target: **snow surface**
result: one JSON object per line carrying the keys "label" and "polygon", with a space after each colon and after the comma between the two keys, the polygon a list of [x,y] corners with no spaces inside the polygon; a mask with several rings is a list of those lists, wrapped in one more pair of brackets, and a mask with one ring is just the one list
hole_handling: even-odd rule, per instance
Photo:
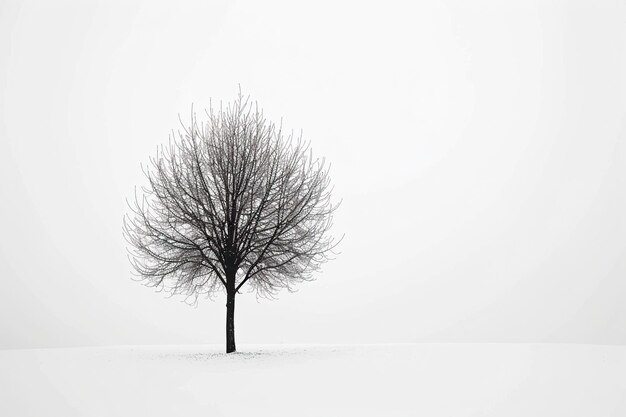
{"label": "snow surface", "polygon": [[277,345],[239,345],[240,353],[229,355],[222,353],[222,346],[130,347],[12,350],[0,351],[0,416],[323,416],[626,416],[626,346],[534,344],[397,344],[393,345]]}

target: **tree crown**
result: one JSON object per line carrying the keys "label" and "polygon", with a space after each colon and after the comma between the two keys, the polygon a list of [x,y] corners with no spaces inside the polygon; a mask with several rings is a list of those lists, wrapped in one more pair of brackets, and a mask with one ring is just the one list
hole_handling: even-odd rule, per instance
{"label": "tree crown", "polygon": [[312,279],[312,274],[327,260],[338,242],[329,234],[336,205],[332,203],[329,168],[324,159],[315,158],[307,141],[283,133],[281,128],[266,120],[259,107],[240,95],[235,102],[217,110],[212,107],[206,112],[207,119],[201,123],[193,112],[188,126],[181,122],[183,130],[171,135],[169,145],[161,146],[143,170],[148,182],[129,204],[130,212],[124,219],[124,236],[130,245],[129,257],[137,277],[147,285],[173,294],[181,294],[196,303],[199,295],[211,296],[221,290],[234,294],[246,283],[261,296],[272,296],[281,288],[292,290],[293,284]]}

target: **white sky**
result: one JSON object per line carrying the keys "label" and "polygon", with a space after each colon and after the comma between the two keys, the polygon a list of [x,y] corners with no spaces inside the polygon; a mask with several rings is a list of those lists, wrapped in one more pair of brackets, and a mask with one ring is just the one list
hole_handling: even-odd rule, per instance
{"label": "white sky", "polygon": [[233,100],[240,84],[275,121],[305,133],[315,152],[331,161],[336,196],[344,200],[336,219],[335,232],[346,235],[339,258],[326,266],[316,282],[302,284],[296,294],[283,293],[278,301],[258,301],[249,293],[237,298],[236,329],[238,343],[352,343],[422,341],[496,341],[626,343],[626,7],[621,1],[503,1],[361,2],[170,2],[2,2],[0,10],[0,347],[32,347],[65,345],[223,342],[225,300],[205,301],[196,310],[131,281],[121,230],[126,198],[142,180],[140,167],[195,104],[198,110],[213,100]]}

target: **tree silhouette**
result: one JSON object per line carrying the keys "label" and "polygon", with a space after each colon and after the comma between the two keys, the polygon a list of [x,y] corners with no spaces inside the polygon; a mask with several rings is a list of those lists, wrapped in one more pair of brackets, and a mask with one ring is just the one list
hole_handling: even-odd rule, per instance
{"label": "tree silhouette", "polygon": [[271,297],[282,288],[292,289],[293,284],[312,279],[312,275],[329,257],[337,243],[329,233],[336,204],[331,203],[331,190],[328,166],[323,159],[314,158],[309,143],[291,135],[284,136],[280,128],[267,121],[257,105],[239,95],[233,104],[206,112],[207,120],[200,123],[193,111],[190,124],[171,136],[168,146],[161,146],[143,170],[148,182],[129,204],[130,211],[124,218],[124,235],[129,245],[129,258],[137,276],[144,284],[170,293],[184,295],[188,301],[197,302],[199,296],[211,297],[222,290],[226,293],[226,353],[236,351],[234,327],[235,297],[244,285],[261,296]]}

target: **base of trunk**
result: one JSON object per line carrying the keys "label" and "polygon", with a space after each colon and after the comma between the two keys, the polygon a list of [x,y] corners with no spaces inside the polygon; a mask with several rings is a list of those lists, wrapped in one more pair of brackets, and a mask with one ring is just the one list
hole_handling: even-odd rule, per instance
{"label": "base of trunk", "polygon": [[227,302],[226,325],[226,353],[232,353],[236,351],[235,339],[234,324],[235,297],[234,292],[232,295],[227,295]]}

